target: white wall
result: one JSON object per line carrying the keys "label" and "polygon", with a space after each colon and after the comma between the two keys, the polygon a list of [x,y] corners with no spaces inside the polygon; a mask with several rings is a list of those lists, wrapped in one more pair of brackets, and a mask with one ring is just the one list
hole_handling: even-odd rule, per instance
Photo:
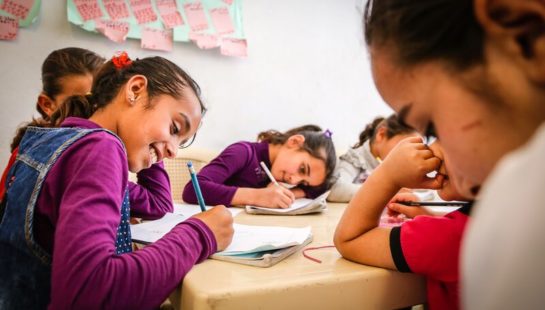
{"label": "white wall", "polygon": [[360,13],[356,9],[356,0],[243,0],[243,22],[248,41],[249,58],[240,59],[221,56],[217,50],[202,51],[191,44],[175,43],[172,53],[141,50],[137,40],[130,40],[122,44],[116,44],[97,34],[90,33],[68,23],[66,19],[66,2],[58,1],[43,1],[39,20],[29,28],[21,29],[15,42],[0,41],[0,104],[2,108],[0,116],[0,166],[4,167],[9,157],[9,144],[18,125],[35,115],[35,100],[41,89],[40,72],[41,63],[52,50],[72,46],[88,48],[108,58],[117,50],[127,50],[132,58],[158,54],[172,60],[188,71],[200,85],[209,110],[195,144],[220,150],[232,142],[240,140],[253,140],[259,131],[272,128],[283,130],[306,123],[315,123],[333,131],[335,144],[342,150],[355,142],[359,132],[367,122],[377,115],[391,113],[377,94],[370,75],[369,65],[361,33]]}

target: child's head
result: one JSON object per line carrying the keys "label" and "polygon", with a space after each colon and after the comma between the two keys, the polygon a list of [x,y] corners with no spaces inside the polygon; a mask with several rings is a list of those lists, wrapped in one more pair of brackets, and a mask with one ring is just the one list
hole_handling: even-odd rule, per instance
{"label": "child's head", "polygon": [[51,125],[58,125],[68,116],[76,116],[90,119],[103,127],[116,133],[124,143],[127,153],[130,172],[137,172],[166,157],[171,158],[175,156],[179,147],[186,147],[193,141],[205,110],[200,98],[200,88],[191,77],[175,64],[161,57],[150,57],[142,59],[130,60],[126,53],[122,53],[106,63],[95,76],[91,93],[84,96],[71,96],[51,117]]}
{"label": "child's head", "polygon": [[363,145],[367,141],[369,140],[371,151],[374,156],[384,159],[387,155],[397,143],[407,137],[417,135],[414,129],[399,122],[396,115],[393,114],[386,118],[382,117],[376,118],[366,126],[359,136],[359,141],[352,148],[357,148]]}
{"label": "child's head", "polygon": [[365,36],[370,52],[374,80],[382,97],[398,114],[401,120],[423,134],[437,136],[450,160],[453,174],[466,176],[474,193],[486,178],[499,159],[507,152],[519,146],[526,141],[545,118],[545,71],[542,66],[545,61],[545,31],[545,1],[507,1],[436,0],[431,1],[381,0],[368,2],[365,14]]}
{"label": "child's head", "polygon": [[80,48],[70,47],[56,50],[49,54],[42,64],[42,91],[38,98],[36,106],[37,111],[41,114],[42,118],[47,119],[67,97],[74,95],[83,95],[90,92],[94,75],[106,60],[91,51]]}
{"label": "child's head", "polygon": [[278,152],[271,164],[271,172],[277,180],[286,183],[297,185],[315,187],[325,184],[330,185],[331,178],[336,162],[336,155],[330,131],[323,132],[319,126],[313,125],[305,125],[300,127],[294,128],[284,133],[273,130],[262,132],[258,135],[258,141],[265,141],[274,146],[278,146]]}

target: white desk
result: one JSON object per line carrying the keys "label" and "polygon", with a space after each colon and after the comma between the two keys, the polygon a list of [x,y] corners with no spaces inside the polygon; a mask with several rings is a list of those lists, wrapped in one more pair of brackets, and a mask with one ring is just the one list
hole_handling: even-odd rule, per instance
{"label": "white desk", "polygon": [[[399,308],[425,302],[425,279],[415,275],[397,272],[353,263],[342,258],[334,247],[307,252],[312,256],[322,260],[321,264],[306,259],[301,252],[296,253],[271,268],[261,268],[213,260],[208,260],[194,267],[187,275],[182,284],[170,297],[175,309],[194,310],[217,309],[259,309],[264,310],[313,309],[386,309]],[[309,247],[332,245],[334,231],[346,204],[328,203],[328,210],[321,214],[298,216],[271,216],[240,214],[235,217],[235,222],[245,224],[300,227],[311,224],[314,238]]]}

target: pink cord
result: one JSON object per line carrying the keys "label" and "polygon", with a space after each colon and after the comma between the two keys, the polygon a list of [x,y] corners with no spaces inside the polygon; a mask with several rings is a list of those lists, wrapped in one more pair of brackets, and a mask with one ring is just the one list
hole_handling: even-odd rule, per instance
{"label": "pink cord", "polygon": [[335,247],[332,245],[328,245],[328,246],[310,247],[307,248],[302,251],[303,256],[308,259],[318,263],[322,263],[322,261],[316,258],[312,257],[311,256],[306,254],[306,251],[317,250],[317,249],[330,248]]}

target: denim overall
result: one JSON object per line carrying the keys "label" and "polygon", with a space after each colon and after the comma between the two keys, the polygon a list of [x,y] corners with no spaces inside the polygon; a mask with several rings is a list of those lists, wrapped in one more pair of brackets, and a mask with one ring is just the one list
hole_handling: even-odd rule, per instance
{"label": "denim overall", "polygon": [[[118,138],[115,134],[103,129],[59,128],[41,128],[29,127],[21,143],[17,159],[8,174],[6,185],[6,195],[3,200],[0,211],[1,220],[0,225],[0,309],[45,309],[50,301],[51,273],[51,254],[36,243],[33,227],[34,213],[37,199],[44,181],[51,168],[66,149],[75,142],[89,134],[101,131],[107,132]],[[129,196],[127,187],[125,192],[121,212],[121,221],[117,229],[116,254],[121,254],[131,252],[131,242],[129,222]]]}

